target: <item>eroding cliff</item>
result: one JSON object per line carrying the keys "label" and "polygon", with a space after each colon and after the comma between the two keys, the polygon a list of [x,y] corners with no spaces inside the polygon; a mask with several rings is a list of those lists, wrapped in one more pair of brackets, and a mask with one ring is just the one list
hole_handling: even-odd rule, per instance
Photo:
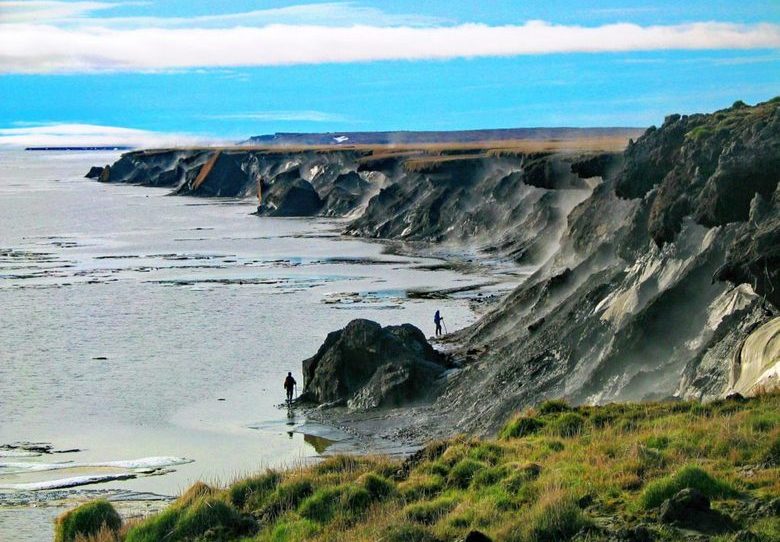
{"label": "eroding cliff", "polygon": [[661,127],[651,128],[620,152],[598,149],[454,147],[444,148],[209,149],[130,152],[99,174],[100,180],[172,187],[176,193],[201,196],[260,197],[259,214],[350,217],[344,232],[354,236],[443,244],[521,263],[529,278],[480,321],[451,338],[460,368],[448,377],[436,402],[422,415],[403,420],[424,435],[461,430],[488,432],[497,429],[511,412],[549,397],[564,397],[577,404],[676,397],[710,399],[736,392],[752,393],[777,382],[776,340],[780,288],[780,98],[752,107],[740,103],[709,115],[669,116]]}

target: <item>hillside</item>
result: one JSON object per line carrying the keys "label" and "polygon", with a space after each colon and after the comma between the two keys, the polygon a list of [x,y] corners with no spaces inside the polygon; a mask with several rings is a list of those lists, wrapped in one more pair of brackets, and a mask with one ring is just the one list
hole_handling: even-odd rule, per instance
{"label": "hillside", "polygon": [[573,408],[560,401],[547,401],[509,421],[497,438],[456,437],[431,443],[404,462],[375,457],[332,456],[317,464],[281,472],[267,471],[220,488],[197,483],[161,514],[120,526],[108,502],[86,504],[58,520],[58,533],[94,532],[105,519],[115,530],[107,528],[89,540],[134,542],[214,540],[299,541],[332,541],[441,542],[459,540],[528,542],[577,541],[780,541],[780,395],[772,394],[748,400],[733,398],[702,405],[697,402],[626,404]]}

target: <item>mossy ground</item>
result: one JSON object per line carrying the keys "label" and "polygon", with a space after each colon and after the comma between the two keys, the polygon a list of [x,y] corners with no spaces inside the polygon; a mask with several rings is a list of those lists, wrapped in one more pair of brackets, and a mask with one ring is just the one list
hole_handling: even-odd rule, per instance
{"label": "mossy ground", "polygon": [[[692,402],[625,404],[573,408],[557,401],[524,412],[508,423],[497,440],[460,437],[433,443],[404,463],[378,457],[333,457],[313,466],[278,473],[270,472],[218,489],[195,488],[166,510],[129,529],[122,538],[128,541],[160,539],[168,540],[343,541],[446,541],[462,539],[470,530],[479,530],[496,540],[532,542],[571,540],[609,540],[617,531],[645,524],[655,540],[680,540],[689,535],[659,522],[659,505],[683,487],[693,487],[708,495],[717,509],[733,518],[740,529],[752,532],[756,540],[780,540],[780,518],[769,513],[755,512],[780,495],[780,394],[769,394],[747,401],[725,400],[704,405]],[[723,542],[733,539],[734,533],[710,534],[712,540]]]}

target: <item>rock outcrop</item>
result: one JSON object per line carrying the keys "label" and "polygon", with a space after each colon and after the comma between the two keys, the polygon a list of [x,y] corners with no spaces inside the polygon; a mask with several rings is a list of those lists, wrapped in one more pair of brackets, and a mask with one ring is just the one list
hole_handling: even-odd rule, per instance
{"label": "rock outcrop", "polygon": [[88,172],[85,176],[85,178],[99,179],[104,171],[104,167],[96,166],[92,166]]}
{"label": "rock outcrop", "polygon": [[303,399],[320,403],[336,403],[346,401],[352,409],[363,409],[406,404],[428,397],[434,388],[434,382],[446,369],[444,357],[434,350],[419,329],[409,324],[383,327],[369,320],[358,319],[352,321],[343,329],[330,333],[316,354],[303,362],[304,388]]}

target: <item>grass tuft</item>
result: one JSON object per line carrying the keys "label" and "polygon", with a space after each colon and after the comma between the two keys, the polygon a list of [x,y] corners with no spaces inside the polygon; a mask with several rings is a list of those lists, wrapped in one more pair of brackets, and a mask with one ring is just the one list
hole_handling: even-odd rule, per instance
{"label": "grass tuft", "polygon": [[567,412],[572,410],[572,407],[566,402],[563,400],[558,399],[554,400],[547,400],[538,405],[537,410],[540,415],[545,415],[549,414]]}
{"label": "grass tuft", "polygon": [[432,524],[455,508],[457,501],[455,498],[448,496],[443,496],[430,501],[422,502],[409,505],[404,509],[404,513],[407,519],[415,522],[427,524]]}
{"label": "grass tuft", "polygon": [[281,476],[276,472],[268,470],[266,473],[248,478],[235,483],[228,490],[228,494],[230,502],[239,509],[243,509],[247,506],[254,508],[259,507],[267,496],[275,489],[281,478]]}
{"label": "grass tuft", "polygon": [[372,473],[366,473],[359,478],[358,481],[373,500],[382,500],[395,494],[397,490],[393,482],[382,476]]}
{"label": "grass tuft", "polygon": [[75,541],[77,537],[87,537],[98,534],[102,530],[118,531],[122,523],[121,518],[111,504],[106,499],[100,499],[83,504],[59,516],[55,523],[55,542],[68,542]]}
{"label": "grass tuft", "polygon": [[525,416],[519,416],[507,423],[501,431],[500,436],[503,439],[520,438],[535,434],[544,427],[544,423],[533,417]]}
{"label": "grass tuft", "polygon": [[526,542],[556,542],[570,539],[582,529],[588,523],[574,498],[567,494],[556,491],[542,496],[537,504],[531,511],[525,527],[522,531],[523,535],[522,540]]}
{"label": "grass tuft", "polygon": [[455,465],[450,472],[448,478],[448,483],[453,486],[459,488],[464,488],[468,487],[475,475],[486,467],[485,463],[470,459],[467,458],[462,460]]}
{"label": "grass tuft", "polygon": [[568,412],[561,415],[551,423],[550,428],[551,432],[556,435],[565,438],[570,438],[578,436],[582,431],[585,424],[585,420],[582,415],[572,412]]}
{"label": "grass tuft", "polygon": [[654,481],[648,484],[641,496],[640,503],[646,509],[656,508],[679,491],[686,488],[696,489],[711,498],[721,498],[733,496],[737,493],[731,485],[713,477],[706,471],[696,465],[687,465],[672,475]]}
{"label": "grass tuft", "polygon": [[381,539],[384,542],[438,542],[438,539],[426,528],[420,525],[410,524],[393,525],[387,529]]}

